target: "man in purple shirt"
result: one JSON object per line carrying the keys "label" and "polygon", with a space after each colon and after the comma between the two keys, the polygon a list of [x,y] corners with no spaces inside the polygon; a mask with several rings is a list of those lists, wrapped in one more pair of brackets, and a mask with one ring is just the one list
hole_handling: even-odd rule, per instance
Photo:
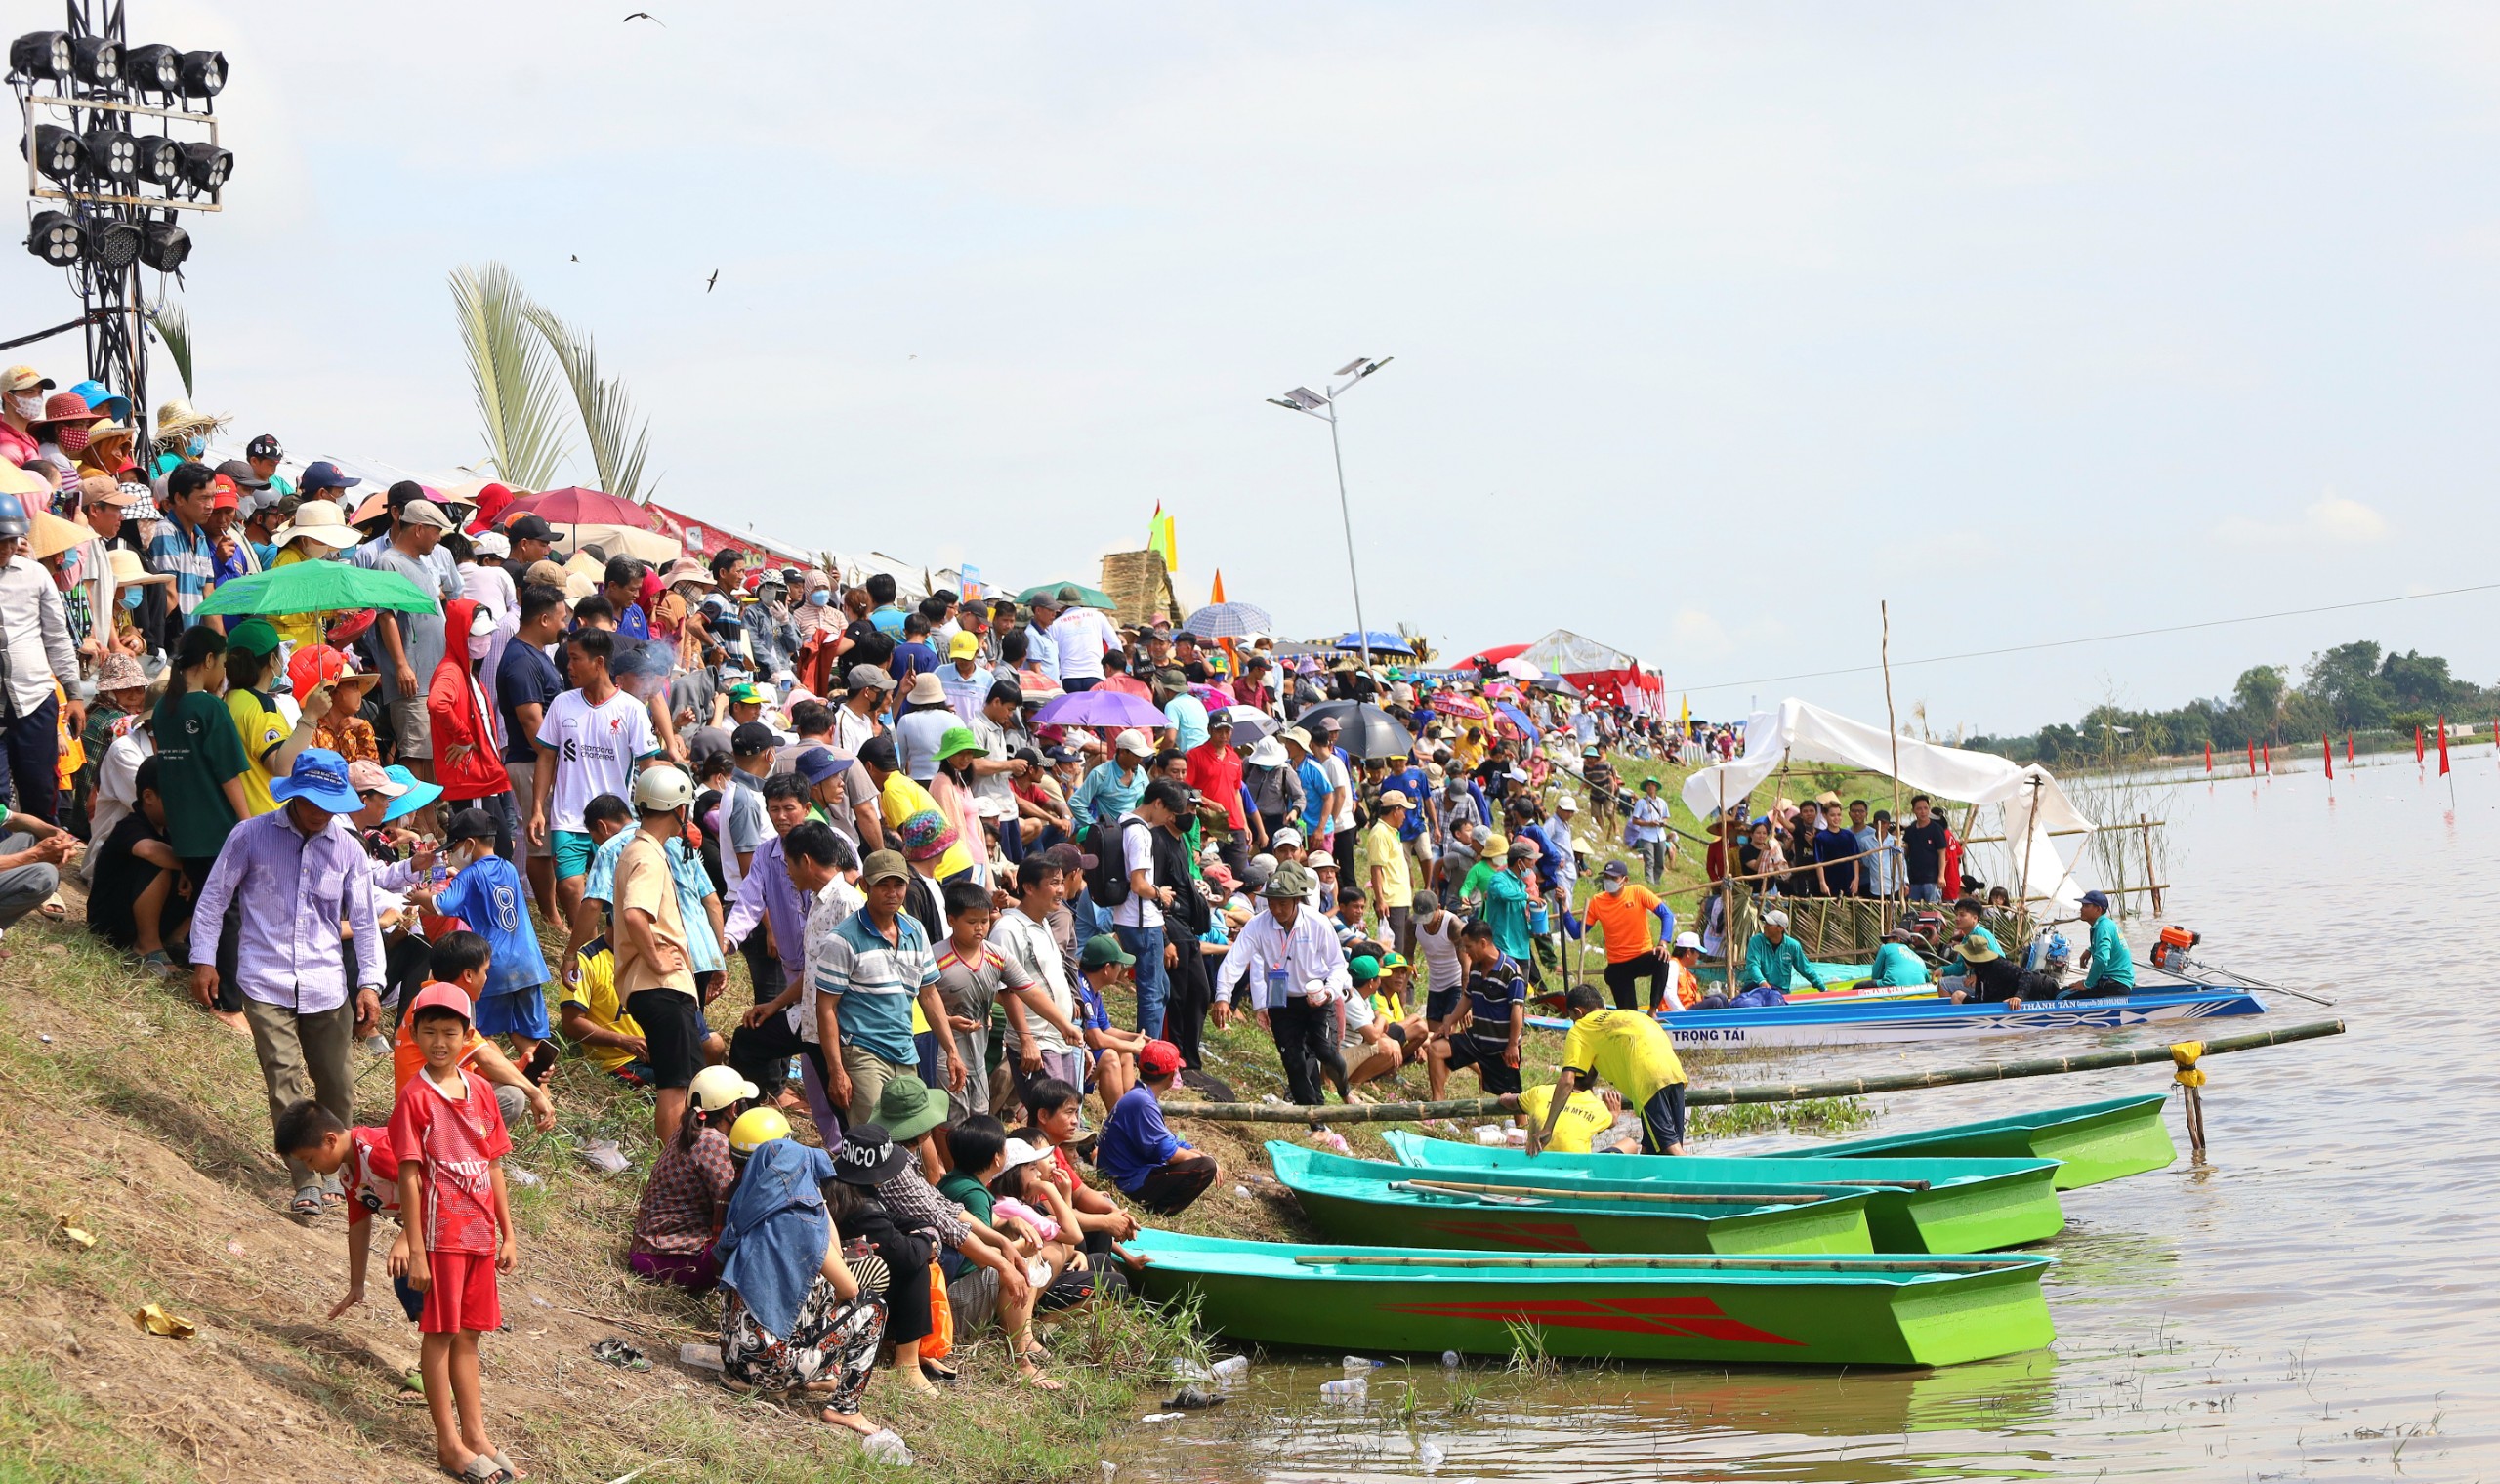
{"label": "man in purple shirt", "polygon": [[[368,857],[356,836],[336,818],[361,807],[343,757],[329,749],[307,748],[297,756],[289,776],[270,786],[279,808],[245,821],[230,832],[199,893],[190,947],[192,994],[205,1007],[217,1001],[219,941],[229,902],[239,906],[236,974],[273,1119],[291,1103],[311,1097],[352,1128],[352,1049],[379,1020],[383,964]],[[300,1217],[317,1216],[339,1190],[300,1162],[289,1159],[296,1189],[291,1211]],[[353,1003],[338,925],[347,921],[355,963]]]}
{"label": "man in purple shirt", "polygon": [[[753,946],[757,929],[767,924],[784,980],[778,995],[758,1002],[743,1017],[729,1046],[729,1064],[760,1089],[774,1090],[784,1085],[788,1057],[813,1052],[805,1033],[812,1022],[813,1007],[807,995],[809,977],[805,970],[806,928],[810,905],[836,876],[859,869],[849,844],[823,823],[799,814],[800,822],[759,845],[725,925],[725,938]],[[780,774],[771,783],[798,780]],[[776,828],[782,814],[773,811]]]}

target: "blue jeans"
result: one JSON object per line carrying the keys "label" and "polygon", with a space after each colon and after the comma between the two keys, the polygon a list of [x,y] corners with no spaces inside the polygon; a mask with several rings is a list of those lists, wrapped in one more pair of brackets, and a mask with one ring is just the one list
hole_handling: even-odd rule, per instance
{"label": "blue jeans", "polygon": [[1943,899],[1939,884],[1931,883],[1922,885],[1914,884],[1907,887],[1907,900],[1913,902],[1940,903]]}
{"label": "blue jeans", "polygon": [[1164,961],[1164,928],[1159,926],[1148,928],[1115,927],[1115,933],[1123,948],[1137,958],[1132,972],[1136,988],[1138,1014],[1137,1028],[1150,1038],[1161,1039],[1169,991],[1169,981]]}

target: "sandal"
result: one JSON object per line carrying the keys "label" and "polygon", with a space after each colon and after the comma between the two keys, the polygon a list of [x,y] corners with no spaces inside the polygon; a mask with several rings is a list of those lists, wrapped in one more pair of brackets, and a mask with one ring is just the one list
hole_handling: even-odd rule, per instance
{"label": "sandal", "polygon": [[312,1218],[321,1216],[324,1210],[323,1188],[317,1184],[308,1184],[297,1189],[289,1208],[290,1215],[302,1218]]}
{"label": "sandal", "polygon": [[919,1368],[923,1376],[935,1381],[951,1384],[960,1379],[960,1371],[947,1368],[935,1361],[925,1359],[919,1362]]}
{"label": "sandal", "polygon": [[65,920],[67,913],[66,902],[56,892],[38,908],[38,914],[47,921],[58,922]]}
{"label": "sandal", "polygon": [[594,1343],[589,1350],[593,1358],[606,1364],[629,1370],[646,1371],[650,1369],[650,1361],[635,1346],[618,1338],[610,1337]]}
{"label": "sandal", "polygon": [[502,1467],[489,1456],[482,1454],[474,1454],[466,1466],[460,1470],[443,1469],[446,1474],[467,1484],[514,1484],[514,1476],[509,1470]]}

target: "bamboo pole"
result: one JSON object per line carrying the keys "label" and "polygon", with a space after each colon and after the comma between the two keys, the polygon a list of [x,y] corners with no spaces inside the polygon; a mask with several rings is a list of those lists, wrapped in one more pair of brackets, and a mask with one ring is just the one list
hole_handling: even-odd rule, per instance
{"label": "bamboo pole", "polygon": [[1902,815],[1898,767],[1898,731],[1889,661],[1889,600],[1881,600],[1879,606],[1882,622],[1881,655],[1892,763],[1893,822],[1897,833]]}
{"label": "bamboo pole", "polygon": [[2143,812],[2139,812],[2139,825],[2146,873],[2146,883],[2151,884],[2152,913],[2157,918],[2163,915],[2162,888],[2158,883],[2151,841],[2151,823]]}
{"label": "bamboo pole", "polygon": [[1604,1202],[1618,1201],[1650,1204],[1740,1205],[1744,1206],[1806,1205],[1841,1197],[1830,1194],[1762,1194],[1720,1192],[1627,1192],[1532,1186],[1520,1186],[1439,1179],[1413,1179],[1390,1183],[1390,1190],[1448,1194],[1555,1198]]}
{"label": "bamboo pole", "polygon": [[1428,1256],[1376,1253],[1298,1254],[1293,1260],[1299,1265],[1466,1268],[1750,1270],[1851,1272],[1985,1272],[2029,1265],[2038,1259],[1939,1258],[1916,1259],[1786,1258],[1606,1255],[1584,1257],[1552,1257],[1506,1254],[1481,1256],[1456,1254]]}
{"label": "bamboo pole", "polygon": [[[1860,1095],[2173,1062],[2167,1044],[1972,1067],[1782,1084],[1763,1083],[1688,1090],[1687,1106],[1721,1106]],[[1516,1095],[1436,1102],[1308,1106],[1168,1103],[1166,1117],[1259,1123],[1339,1123],[1416,1122],[1424,1119],[1517,1114]],[[2343,1020],[2326,1020],[2217,1038],[2203,1042],[2202,1054],[2208,1056],[2288,1044],[2345,1033]]]}
{"label": "bamboo pole", "polygon": [[[2101,833],[2137,830],[2141,826],[2136,824],[2100,825],[2089,829],[2059,829],[2038,832],[2042,837],[2051,839],[2093,835]],[[2008,837],[2000,836],[1971,836],[1964,839],[1963,844],[2005,843]],[[2155,829],[2166,827],[2166,821],[2143,821]]]}

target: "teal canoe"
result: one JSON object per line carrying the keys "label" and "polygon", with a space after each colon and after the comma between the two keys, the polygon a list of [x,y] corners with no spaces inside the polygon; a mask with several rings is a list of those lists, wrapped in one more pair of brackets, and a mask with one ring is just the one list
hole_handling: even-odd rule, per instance
{"label": "teal canoe", "polygon": [[1510,1356],[1528,1336],[1549,1356],[1604,1360],[1772,1365],[1943,1366],[1995,1358],[2044,1347],[2055,1336],[2039,1281],[2051,1258],[2029,1255],[1959,1257],[1568,1256],[1276,1244],[1189,1236],[1148,1229],[1128,1242],[1136,1288],[1152,1302],[1196,1304],[1199,1323],[1231,1340],[1326,1350]]}
{"label": "teal canoe", "polygon": [[2167,1093],[2150,1093],[1888,1136],[1779,1151],[1779,1158],[1861,1160],[1874,1157],[2043,1158],[2062,1162],[2054,1180],[2059,1190],[2072,1189],[2164,1168],[2177,1160],[2177,1150],[2161,1115]]}
{"label": "teal canoe", "polygon": [[1797,1159],[1546,1152],[1532,1158],[1522,1149],[1453,1142],[1394,1130],[1382,1136],[1405,1167],[1523,1172],[1547,1178],[1627,1182],[1646,1188],[1741,1189],[1754,1186],[1785,1190],[1827,1188],[1841,1194],[1857,1185],[1869,1189],[1866,1216],[1873,1248],[1884,1253],[1979,1253],[2046,1240],[2062,1230],[2064,1219],[2054,1182],[2058,1162],[2044,1159],[1978,1159],[1868,1158],[1837,1171],[1822,1162]]}
{"label": "teal canoe", "polygon": [[1770,1254],[1866,1253],[1874,1251],[1866,1215],[1869,1193],[1826,1184],[1663,1191],[1638,1182],[1542,1178],[1533,1172],[1420,1170],[1384,1162],[1352,1159],[1274,1140],[1267,1145],[1277,1179],[1294,1192],[1306,1216],[1331,1240],[1374,1244],[1554,1253]]}

